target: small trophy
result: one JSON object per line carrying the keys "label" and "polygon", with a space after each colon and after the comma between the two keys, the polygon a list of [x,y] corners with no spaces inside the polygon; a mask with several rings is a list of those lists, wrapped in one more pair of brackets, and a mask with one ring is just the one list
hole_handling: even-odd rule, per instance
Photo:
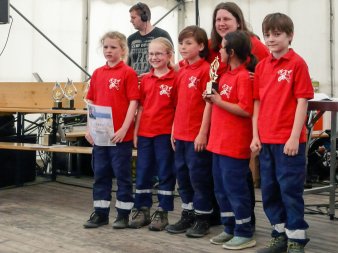
{"label": "small trophy", "polygon": [[64,90],[64,94],[67,99],[67,104],[66,109],[74,109],[74,97],[76,96],[77,92],[77,90],[72,81],[73,80],[68,79],[67,83],[65,85]]}
{"label": "small trophy", "polygon": [[218,90],[218,85],[216,81],[218,77],[217,72],[219,65],[218,57],[217,55],[212,63],[211,62],[209,74],[210,78],[210,81],[207,82],[206,89],[206,93],[207,95],[211,95],[212,93],[212,89]]}
{"label": "small trophy", "polygon": [[53,126],[53,121],[52,117],[48,117],[48,115],[44,123],[44,133],[42,139],[42,145],[45,146],[50,146],[52,145],[52,141],[51,134]]}
{"label": "small trophy", "polygon": [[52,96],[54,101],[54,105],[53,109],[62,109],[62,100],[64,96],[64,92],[59,82],[56,82],[52,90]]}

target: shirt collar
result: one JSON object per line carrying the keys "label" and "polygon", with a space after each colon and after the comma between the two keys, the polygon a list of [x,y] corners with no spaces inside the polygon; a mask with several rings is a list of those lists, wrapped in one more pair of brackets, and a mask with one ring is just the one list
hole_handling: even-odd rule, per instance
{"label": "shirt collar", "polygon": [[280,58],[278,59],[274,58],[272,54],[270,54],[269,59],[271,62],[276,61],[280,61],[285,60],[289,61],[293,56],[295,53],[293,49],[291,48],[290,47],[289,51]]}
{"label": "shirt collar", "polygon": [[200,59],[194,63],[190,65],[191,64],[187,64],[189,63],[187,61],[185,66],[188,68],[195,69],[196,69],[200,67],[205,61],[205,60],[206,59],[202,58]]}
{"label": "shirt collar", "polygon": [[120,62],[115,65],[116,66],[110,67],[107,63],[106,61],[106,64],[104,65],[104,69],[108,70],[111,69],[116,69],[121,67],[124,63],[122,60]]}

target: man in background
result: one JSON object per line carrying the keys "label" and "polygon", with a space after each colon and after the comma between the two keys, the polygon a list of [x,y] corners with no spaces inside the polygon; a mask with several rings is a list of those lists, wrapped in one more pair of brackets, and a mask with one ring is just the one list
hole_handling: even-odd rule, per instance
{"label": "man in background", "polygon": [[154,39],[158,37],[166,37],[172,44],[172,40],[168,32],[160,28],[156,27],[151,24],[151,12],[149,8],[146,4],[139,2],[131,7],[129,11],[130,15],[130,21],[134,27],[137,31],[129,36],[127,40],[129,49],[128,64],[130,66],[136,71],[138,75],[149,72],[150,66],[148,60],[148,46],[150,42]]}

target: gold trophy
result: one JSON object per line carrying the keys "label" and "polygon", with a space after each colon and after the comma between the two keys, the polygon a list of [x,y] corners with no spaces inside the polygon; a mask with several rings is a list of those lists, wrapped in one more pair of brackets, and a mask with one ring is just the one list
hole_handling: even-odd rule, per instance
{"label": "gold trophy", "polygon": [[210,78],[210,81],[207,82],[206,89],[206,93],[207,95],[211,95],[212,93],[212,89],[218,90],[218,84],[216,81],[218,77],[217,72],[219,65],[218,57],[217,55],[212,63],[211,62],[209,74]]}
{"label": "gold trophy", "polygon": [[77,93],[77,90],[75,86],[72,81],[73,80],[68,79],[67,83],[65,85],[64,90],[64,94],[67,99],[67,104],[66,109],[74,109],[74,99]]}
{"label": "gold trophy", "polygon": [[62,88],[60,83],[58,82],[56,82],[52,90],[52,96],[54,101],[54,105],[53,109],[62,109],[62,100],[64,96],[64,92]]}

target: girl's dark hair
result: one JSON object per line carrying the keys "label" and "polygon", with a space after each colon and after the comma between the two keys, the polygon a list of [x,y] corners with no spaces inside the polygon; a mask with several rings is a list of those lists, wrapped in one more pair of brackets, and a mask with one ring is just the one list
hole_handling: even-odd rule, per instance
{"label": "girl's dark hair", "polygon": [[[236,31],[232,32],[227,33],[224,38],[226,40],[225,49],[228,55],[230,55],[233,49],[234,54],[238,57],[241,62],[246,62],[246,67],[250,72],[254,72],[257,61],[256,57],[251,53],[251,41],[249,33],[244,31]],[[229,62],[230,58],[228,58]],[[248,58],[250,58],[249,62]]]}
{"label": "girl's dark hair", "polygon": [[208,38],[206,33],[205,30],[197,26],[193,25],[191,26],[187,26],[179,33],[178,40],[180,44],[184,39],[191,37],[193,37],[195,41],[199,44],[203,44],[204,46],[204,48],[199,54],[200,57],[205,59],[207,58],[209,53],[208,44]]}
{"label": "girl's dark hair", "polygon": [[220,2],[215,8],[213,13],[211,37],[211,49],[215,51],[219,51],[219,45],[221,44],[222,38],[217,32],[215,27],[216,19],[217,12],[222,9],[223,9],[229,12],[235,17],[238,24],[239,25],[238,30],[242,30],[248,32],[249,32],[249,30],[246,24],[243,13],[239,6],[236,3],[232,2]]}

